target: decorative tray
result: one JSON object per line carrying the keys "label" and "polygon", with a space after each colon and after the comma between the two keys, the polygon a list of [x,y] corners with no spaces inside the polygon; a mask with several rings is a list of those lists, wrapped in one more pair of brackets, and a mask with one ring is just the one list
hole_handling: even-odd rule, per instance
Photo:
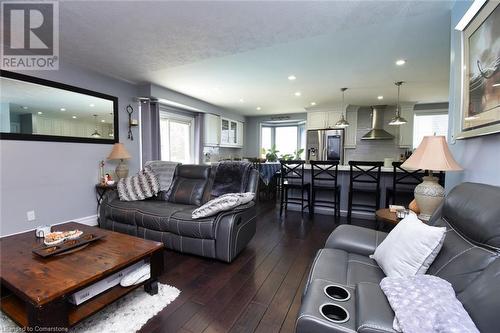
{"label": "decorative tray", "polygon": [[79,238],[73,239],[68,239],[63,242],[59,244],[53,245],[45,245],[39,246],[33,249],[32,252],[44,258],[63,253],[87,245],[92,242],[101,239],[106,236],[102,234],[87,233],[83,233]]}

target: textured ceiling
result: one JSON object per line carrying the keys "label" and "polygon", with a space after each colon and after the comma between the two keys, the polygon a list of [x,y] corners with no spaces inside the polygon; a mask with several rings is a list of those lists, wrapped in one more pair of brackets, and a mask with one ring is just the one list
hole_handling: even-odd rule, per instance
{"label": "textured ceiling", "polygon": [[[320,106],[337,104],[339,100],[339,87],[350,87],[345,97],[350,104],[380,103],[375,96],[384,95],[384,103],[394,102],[396,90],[392,82],[396,80],[409,81],[403,88],[402,98],[409,101],[428,102],[447,102],[449,66],[449,18],[451,2],[441,1],[397,1],[281,2],[175,2],[153,1],[69,1],[60,3],[61,29],[61,57],[65,60],[129,81],[139,83],[150,82],[164,86],[246,115],[294,112],[301,112],[313,100]],[[401,68],[393,65],[397,58],[407,58],[408,64]],[[293,82],[286,80],[289,74],[297,75],[297,80]],[[294,97],[294,91],[301,91],[302,97]]]}

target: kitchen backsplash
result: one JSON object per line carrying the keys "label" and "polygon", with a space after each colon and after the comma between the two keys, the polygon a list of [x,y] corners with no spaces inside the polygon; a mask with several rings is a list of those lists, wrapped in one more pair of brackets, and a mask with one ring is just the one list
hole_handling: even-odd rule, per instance
{"label": "kitchen backsplash", "polygon": [[217,162],[220,160],[227,159],[242,158],[242,148],[215,147],[204,147],[203,151],[202,162]]}
{"label": "kitchen backsplash", "polygon": [[[358,123],[356,139],[356,148],[349,148],[345,149],[345,165],[349,160],[366,161],[384,161],[384,158],[392,158],[396,161],[399,160],[400,154],[405,154],[405,149],[398,148],[397,139],[387,140],[361,140],[362,136],[368,132],[371,128],[371,120],[370,116],[371,112],[370,108],[363,107],[358,110]],[[391,126],[387,125],[394,114],[394,107],[388,107],[384,111],[384,129],[396,137],[398,134],[398,130],[396,126]]]}

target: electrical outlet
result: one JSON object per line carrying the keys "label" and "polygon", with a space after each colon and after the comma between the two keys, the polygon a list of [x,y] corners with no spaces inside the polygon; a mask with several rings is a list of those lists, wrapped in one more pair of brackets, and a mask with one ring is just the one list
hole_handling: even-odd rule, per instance
{"label": "electrical outlet", "polygon": [[28,211],[26,214],[27,216],[27,220],[30,221],[34,221],[36,219],[35,212],[33,209],[32,211]]}

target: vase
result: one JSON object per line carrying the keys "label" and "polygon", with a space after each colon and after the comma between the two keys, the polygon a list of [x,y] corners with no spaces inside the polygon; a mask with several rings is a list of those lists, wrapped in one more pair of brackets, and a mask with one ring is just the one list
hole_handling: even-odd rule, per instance
{"label": "vase", "polygon": [[416,186],[414,193],[415,195],[415,199],[420,210],[419,220],[428,221],[432,215],[439,206],[443,200],[445,195],[445,191],[443,187],[438,183],[438,178],[431,176],[425,176],[422,183]]}

